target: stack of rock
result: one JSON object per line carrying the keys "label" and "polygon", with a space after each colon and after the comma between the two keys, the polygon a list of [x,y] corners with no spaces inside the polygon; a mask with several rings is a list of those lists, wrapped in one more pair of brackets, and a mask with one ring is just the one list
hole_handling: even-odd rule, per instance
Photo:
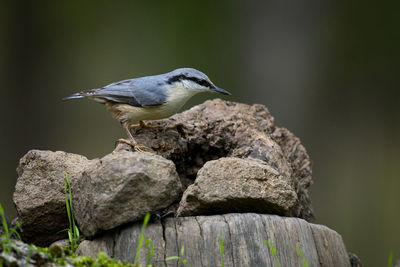
{"label": "stack of rock", "polygon": [[[21,224],[23,240],[44,246],[65,237],[65,233],[59,231],[69,227],[66,215],[64,189],[65,173],[69,174],[72,187],[74,217],[86,239],[78,249],[78,253],[95,256],[100,250],[120,260],[134,262],[142,219],[146,213],[163,215],[168,212],[176,216],[154,220],[146,228],[145,237],[152,241],[155,251],[153,262],[156,266],[176,266],[176,262],[164,261],[166,257],[180,255],[180,248],[184,244],[186,260],[194,266],[221,266],[220,239],[224,245],[224,261],[226,266],[270,266],[275,260],[265,240],[276,247],[278,259],[282,266],[297,266],[304,261],[297,253],[300,248],[310,266],[350,266],[349,258],[340,235],[324,226],[312,224],[313,216],[308,188],[312,184],[311,161],[299,139],[286,129],[277,127],[267,108],[261,105],[247,105],[215,99],[204,103],[168,119],[152,122],[163,127],[159,129],[140,128],[133,134],[139,143],[149,148],[149,153],[134,152],[128,145],[121,144],[111,153],[102,158],[89,160],[85,157],[71,153],[31,150],[21,160],[18,169],[19,176],[14,195],[14,200]],[[146,258],[142,249],[141,261],[145,262]]]}

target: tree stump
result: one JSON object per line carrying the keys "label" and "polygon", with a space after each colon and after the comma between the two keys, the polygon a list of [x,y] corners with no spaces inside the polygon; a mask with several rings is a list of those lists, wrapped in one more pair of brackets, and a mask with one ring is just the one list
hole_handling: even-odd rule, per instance
{"label": "tree stump", "polygon": [[[196,267],[221,266],[222,261],[220,241],[222,239],[224,266],[278,266],[278,261],[281,266],[303,266],[306,259],[308,266],[350,266],[350,260],[341,236],[336,232],[324,226],[309,223],[302,219],[289,217],[282,217],[275,215],[264,215],[251,213],[235,214],[173,218],[149,223],[144,234],[145,238],[151,241],[154,248],[154,255],[151,263],[157,266],[183,266],[183,259],[187,260],[187,265]],[[102,251],[118,260],[134,263],[141,230],[141,223],[135,223],[108,232],[91,241],[87,240],[81,243],[77,252],[82,255],[97,257],[98,252]],[[143,241],[140,253],[140,264],[148,264],[148,249]],[[266,242],[266,241],[276,249],[276,259]],[[172,256],[180,256],[181,260],[164,260]],[[180,255],[182,247],[184,247],[184,254]]]}

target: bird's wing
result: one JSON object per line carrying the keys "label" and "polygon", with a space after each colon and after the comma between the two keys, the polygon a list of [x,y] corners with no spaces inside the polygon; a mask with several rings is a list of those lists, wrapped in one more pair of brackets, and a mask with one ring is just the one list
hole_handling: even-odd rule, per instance
{"label": "bird's wing", "polygon": [[128,104],[136,107],[157,106],[166,103],[166,95],[160,86],[156,83],[149,80],[144,80],[141,78],[136,79],[131,79],[113,83],[106,86],[102,88],[90,90],[82,92],[82,95],[89,97],[98,98],[104,99],[110,101],[123,104]]}

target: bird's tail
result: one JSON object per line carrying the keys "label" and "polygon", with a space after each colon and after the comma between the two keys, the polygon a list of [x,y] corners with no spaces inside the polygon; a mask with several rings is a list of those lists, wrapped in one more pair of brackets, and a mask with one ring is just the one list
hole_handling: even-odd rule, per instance
{"label": "bird's tail", "polygon": [[72,99],[83,98],[84,96],[80,93],[77,93],[73,94],[69,96],[62,98],[62,100],[67,100]]}

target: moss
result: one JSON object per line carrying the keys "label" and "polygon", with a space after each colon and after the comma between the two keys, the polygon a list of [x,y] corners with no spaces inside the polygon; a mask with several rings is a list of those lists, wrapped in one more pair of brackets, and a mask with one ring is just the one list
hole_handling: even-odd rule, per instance
{"label": "moss", "polygon": [[[72,252],[69,248],[56,246],[50,248],[44,247],[37,247],[33,245],[28,245],[21,242],[16,241],[19,245],[14,245],[13,247],[15,251],[10,250],[10,255],[18,255],[18,258],[23,258],[27,264],[29,262],[35,265],[40,266],[45,265],[49,263],[53,263],[59,266],[64,266],[68,264],[80,267],[85,267],[89,266],[96,267],[142,267],[133,264],[117,261],[113,259],[108,257],[105,253],[100,252],[97,258],[93,258],[85,256],[78,256]],[[0,258],[0,267],[6,265]],[[11,241],[5,245],[9,246],[14,241]]]}
{"label": "moss", "polygon": [[136,266],[131,264],[119,261],[115,261],[114,259],[107,257],[107,255],[101,252],[100,252],[97,258],[95,259],[88,257],[84,256],[78,257],[72,259],[73,262],[76,267],[84,267],[88,266],[99,267],[134,267]]}

